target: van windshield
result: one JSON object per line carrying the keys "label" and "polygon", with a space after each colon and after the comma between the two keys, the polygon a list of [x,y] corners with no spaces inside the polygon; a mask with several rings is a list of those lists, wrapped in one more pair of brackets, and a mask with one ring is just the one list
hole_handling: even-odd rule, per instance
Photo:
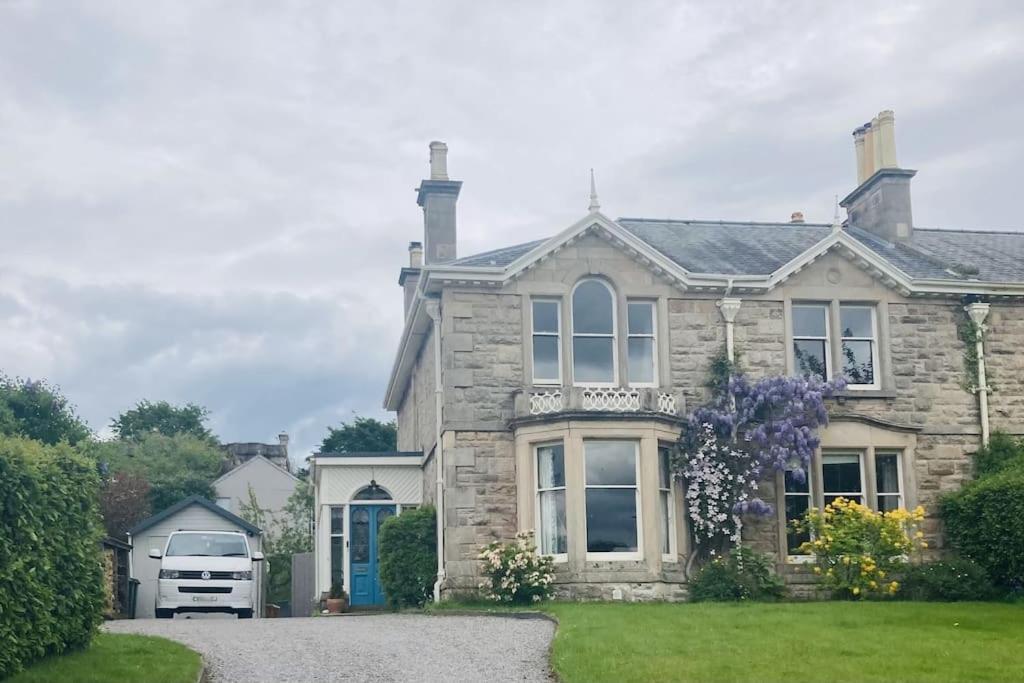
{"label": "van windshield", "polygon": [[244,539],[240,535],[211,533],[209,534],[190,533],[173,535],[169,543],[166,554],[168,556],[230,557],[248,557],[247,547]]}

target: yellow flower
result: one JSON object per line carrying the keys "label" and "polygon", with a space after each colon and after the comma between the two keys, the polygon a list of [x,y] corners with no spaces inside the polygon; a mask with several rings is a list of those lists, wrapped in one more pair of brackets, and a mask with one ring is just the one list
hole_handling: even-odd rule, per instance
{"label": "yellow flower", "polygon": [[872,580],[868,584],[871,589],[875,589],[877,588],[877,584],[876,582]]}
{"label": "yellow flower", "polygon": [[914,537],[918,539],[922,539],[924,537],[924,533],[923,532],[919,530],[914,535]]}
{"label": "yellow flower", "polygon": [[821,568],[817,566],[816,565],[813,569],[813,572],[816,574],[820,575],[821,573]]}
{"label": "yellow flower", "polygon": [[855,587],[852,588],[852,591],[853,595],[859,595],[860,593],[860,588],[855,586]]}
{"label": "yellow flower", "polygon": [[929,547],[927,542],[922,541],[919,546],[923,549],[927,549]]}

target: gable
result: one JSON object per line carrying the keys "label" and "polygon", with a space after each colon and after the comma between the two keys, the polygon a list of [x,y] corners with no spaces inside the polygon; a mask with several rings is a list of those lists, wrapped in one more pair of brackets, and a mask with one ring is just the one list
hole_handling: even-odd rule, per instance
{"label": "gable", "polygon": [[886,284],[883,277],[858,266],[854,260],[842,254],[841,250],[833,249],[778,285],[774,291],[791,292],[806,292],[810,295],[817,291],[832,297],[839,290],[844,298],[878,298],[889,294],[894,288]]}

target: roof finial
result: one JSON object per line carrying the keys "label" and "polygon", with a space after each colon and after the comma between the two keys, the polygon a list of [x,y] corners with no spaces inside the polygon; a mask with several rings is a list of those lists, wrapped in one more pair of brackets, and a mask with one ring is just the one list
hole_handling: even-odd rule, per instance
{"label": "roof finial", "polygon": [[598,199],[594,174],[592,167],[590,170],[590,184],[591,188],[590,195],[590,202],[588,210],[592,212],[599,210],[600,206]]}

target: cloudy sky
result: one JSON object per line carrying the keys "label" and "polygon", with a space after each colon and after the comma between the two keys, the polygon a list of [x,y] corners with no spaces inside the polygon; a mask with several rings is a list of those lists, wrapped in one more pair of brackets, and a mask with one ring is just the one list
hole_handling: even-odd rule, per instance
{"label": "cloudy sky", "polygon": [[586,213],[589,167],[595,167],[603,208],[611,216],[786,220],[794,209],[822,222],[832,217],[833,199],[855,185],[851,130],[883,108],[894,108],[900,165],[920,170],[913,187],[915,224],[930,227],[1024,229],[1018,206],[1024,113],[1024,4],[1017,2],[560,2],[378,2],[52,1],[0,0],[0,371],[59,383],[98,433],[122,410],[142,398],[201,402],[213,411],[213,428],[223,439],[269,441],[284,428],[301,458],[321,440],[326,426],[357,413],[385,417],[380,406],[402,319],[397,275],[410,240],[421,238],[421,217],[413,190],[427,171],[427,143],[434,138],[449,142],[451,175],[466,182],[459,203],[460,255],[550,235]]}

